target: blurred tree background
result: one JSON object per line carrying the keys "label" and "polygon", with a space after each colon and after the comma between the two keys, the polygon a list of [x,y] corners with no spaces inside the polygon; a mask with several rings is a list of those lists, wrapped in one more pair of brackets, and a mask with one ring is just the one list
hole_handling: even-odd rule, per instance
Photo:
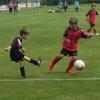
{"label": "blurred tree background", "polygon": [[[39,0],[41,3],[42,4],[53,5],[57,5],[60,0]],[[13,1],[16,2],[14,1],[20,2],[24,2],[25,3],[29,1],[30,0],[0,0],[0,4],[7,4],[11,1]],[[90,2],[100,3],[100,0],[77,0],[81,3],[92,3]],[[68,4],[72,4],[75,0],[67,0],[68,2]],[[38,0],[31,0],[32,3],[32,1],[35,2],[33,1],[37,2]],[[64,0],[62,0],[60,1],[64,2]]]}

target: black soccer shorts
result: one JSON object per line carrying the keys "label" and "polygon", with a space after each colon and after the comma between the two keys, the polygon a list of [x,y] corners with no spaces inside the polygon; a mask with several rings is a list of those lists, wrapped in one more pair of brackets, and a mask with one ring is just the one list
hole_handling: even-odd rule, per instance
{"label": "black soccer shorts", "polygon": [[60,54],[65,55],[63,56],[68,56],[66,55],[71,56],[77,56],[77,50],[73,51],[66,50],[65,48],[62,48],[60,52]]}
{"label": "black soccer shorts", "polygon": [[18,51],[11,50],[10,52],[10,56],[11,60],[17,63],[17,62],[22,61],[23,61],[24,55],[22,52]]}

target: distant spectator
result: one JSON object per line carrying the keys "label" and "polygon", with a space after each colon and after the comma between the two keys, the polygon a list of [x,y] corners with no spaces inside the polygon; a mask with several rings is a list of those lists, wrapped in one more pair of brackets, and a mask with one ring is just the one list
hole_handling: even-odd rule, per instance
{"label": "distant spectator", "polygon": [[68,2],[69,1],[65,0],[63,6],[64,11],[66,12],[68,8]]}
{"label": "distant spectator", "polygon": [[12,13],[14,5],[12,1],[10,1],[9,5],[8,3],[9,13],[13,14]]}
{"label": "distant spectator", "polygon": [[2,5],[0,3],[0,14],[2,11],[2,6],[1,8]]}
{"label": "distant spectator", "polygon": [[18,11],[18,3],[16,1],[14,4],[14,13],[15,15]]}
{"label": "distant spectator", "polygon": [[78,12],[80,8],[79,1],[77,0],[75,0],[74,5],[74,9],[75,7],[76,12]]}
{"label": "distant spectator", "polygon": [[58,4],[59,9],[60,8],[63,8],[63,2],[60,0]]}
{"label": "distant spectator", "polygon": [[58,4],[58,12],[63,12],[63,2],[60,0]]}
{"label": "distant spectator", "polygon": [[28,5],[27,6],[27,1],[26,4],[26,9]]}

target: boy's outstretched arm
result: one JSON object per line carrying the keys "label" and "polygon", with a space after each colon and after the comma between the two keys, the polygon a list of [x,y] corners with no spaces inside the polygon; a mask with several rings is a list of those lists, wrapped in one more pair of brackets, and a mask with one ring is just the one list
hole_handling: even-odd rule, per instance
{"label": "boy's outstretched arm", "polygon": [[100,17],[100,13],[99,12],[98,17]]}
{"label": "boy's outstretched arm", "polygon": [[90,32],[88,32],[81,30],[81,38],[91,38],[94,34]]}
{"label": "boy's outstretched arm", "polygon": [[10,46],[6,48],[5,47],[5,51],[9,51],[11,48],[11,46]]}

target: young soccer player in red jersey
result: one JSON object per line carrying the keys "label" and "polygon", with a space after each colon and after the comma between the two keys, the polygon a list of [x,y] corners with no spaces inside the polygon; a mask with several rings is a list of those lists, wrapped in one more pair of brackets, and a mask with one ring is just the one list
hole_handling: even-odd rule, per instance
{"label": "young soccer player in red jersey", "polygon": [[53,60],[49,65],[49,67],[48,65],[49,71],[53,71],[52,70],[57,62],[61,60],[63,57],[67,56],[67,55],[71,58],[68,66],[67,67],[66,72],[68,73],[72,73],[73,72],[72,68],[73,69],[74,62],[76,61],[77,57],[78,42],[79,39],[82,38],[88,38],[92,36],[94,34],[86,32],[82,30],[78,27],[78,19],[75,17],[70,17],[69,22],[69,26],[70,27],[66,28],[64,35],[64,40],[62,44],[62,48],[60,54],[56,56]]}
{"label": "young soccer player in red jersey", "polygon": [[15,62],[20,64],[20,69],[21,75],[23,78],[26,77],[25,72],[24,65],[23,67],[22,61],[24,60],[35,65],[36,65],[40,66],[41,60],[42,59],[37,60],[31,59],[31,58],[24,55],[24,50],[22,46],[23,39],[24,40],[28,38],[26,37],[28,37],[30,33],[25,29],[27,28],[22,28],[20,31],[20,36],[16,37],[13,41],[9,47],[5,48],[5,52],[6,51],[10,50],[10,56],[11,60]]}
{"label": "young soccer player in red jersey", "polygon": [[99,35],[99,33],[97,33],[96,28],[95,21],[96,23],[96,16],[100,16],[98,12],[96,10],[96,5],[93,3],[91,6],[91,8],[86,15],[86,20],[89,22],[90,26],[90,27],[87,31],[89,32],[93,29],[95,35]]}

